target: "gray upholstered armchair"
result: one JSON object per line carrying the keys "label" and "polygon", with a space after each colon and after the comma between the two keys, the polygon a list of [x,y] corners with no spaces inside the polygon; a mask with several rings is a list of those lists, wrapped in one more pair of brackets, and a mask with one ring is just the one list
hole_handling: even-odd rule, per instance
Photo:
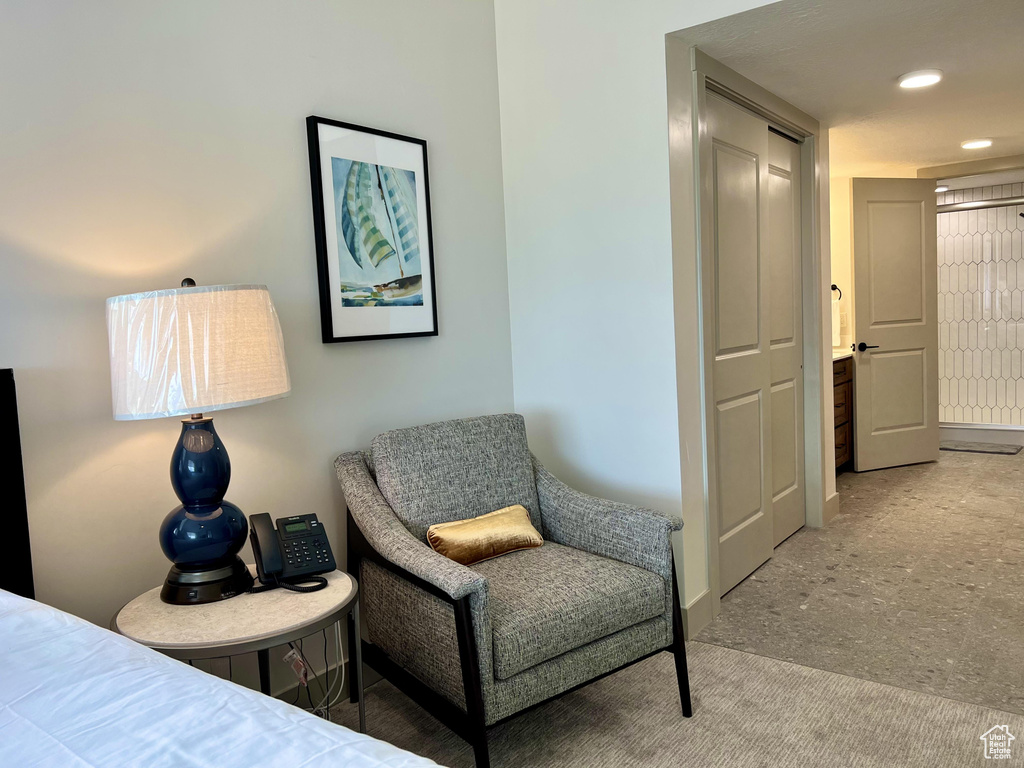
{"label": "gray upholstered armchair", "polygon": [[[478,768],[489,765],[486,729],[522,711],[663,650],[673,651],[683,712],[688,718],[691,706],[670,535],[683,524],[652,510],[594,498],[568,488],[544,469],[528,450],[523,417],[508,414],[446,422],[384,433],[373,440],[371,452],[344,453],[335,466],[348,506],[348,571],[359,579],[369,642],[363,644],[364,661],[472,744]],[[425,541],[431,524],[474,517],[514,504],[523,504],[546,542],[539,548],[514,552],[467,567],[434,552]]]}

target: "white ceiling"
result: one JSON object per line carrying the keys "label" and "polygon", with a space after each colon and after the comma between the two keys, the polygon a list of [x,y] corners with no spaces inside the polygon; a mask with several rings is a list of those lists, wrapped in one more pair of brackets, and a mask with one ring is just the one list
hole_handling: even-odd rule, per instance
{"label": "white ceiling", "polygon": [[[683,35],[713,57],[830,126],[831,176],[878,176],[915,175],[918,168],[984,158],[1024,154],[1024,0],[787,0],[683,31]],[[899,89],[897,79],[902,73],[925,68],[943,69],[944,79],[937,86],[913,91]],[[961,150],[960,141],[977,137],[993,138],[995,144],[987,150]]]}

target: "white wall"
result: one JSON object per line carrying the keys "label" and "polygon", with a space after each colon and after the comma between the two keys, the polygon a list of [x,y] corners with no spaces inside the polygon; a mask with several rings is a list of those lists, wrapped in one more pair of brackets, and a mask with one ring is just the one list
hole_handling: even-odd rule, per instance
{"label": "white wall", "polygon": [[[315,512],[327,521],[336,555],[345,552],[333,459],[339,452],[367,445],[384,428],[512,409],[512,384],[493,9],[489,3],[458,0],[407,2],[204,0],[154,4],[109,0],[80,3],[25,0],[0,7],[0,366],[16,368],[38,597],[105,626],[118,606],[161,581],[169,567],[156,542],[159,522],[177,502],[168,480],[169,458],[180,428],[176,419],[116,424],[111,417],[104,307],[108,295],[176,286],[186,274],[201,283],[267,283],[281,317],[294,388],[290,399],[216,414],[217,427],[230,452],[234,473],[228,497],[248,513]],[[424,138],[428,141],[440,333],[438,338],[321,344],[305,125],[312,113]]]}
{"label": "white wall", "polygon": [[[689,604],[708,588],[704,530],[698,351],[694,345],[687,381],[680,384],[694,392],[690,414],[678,414],[674,336],[665,45],[665,34],[765,3],[745,0],[709,4],[692,0],[639,0],[635,2],[552,0],[495,0],[516,409],[527,416],[532,447],[556,474],[578,487],[608,497],[646,504],[684,516],[684,601]],[[674,297],[690,308],[696,325],[696,293]]]}
{"label": "white wall", "polygon": [[853,340],[853,324],[852,303],[854,292],[852,272],[852,210],[851,189],[852,179],[848,177],[832,177],[829,182],[830,195],[831,257],[832,282],[841,288],[840,311],[846,318],[846,326],[840,329],[840,347],[847,351]]}

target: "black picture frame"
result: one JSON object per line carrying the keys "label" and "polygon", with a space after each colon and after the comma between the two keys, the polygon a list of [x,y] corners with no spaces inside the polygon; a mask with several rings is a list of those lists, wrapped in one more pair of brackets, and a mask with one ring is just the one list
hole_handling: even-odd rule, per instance
{"label": "black picture frame", "polygon": [[[438,325],[437,301],[427,153],[426,140],[314,115],[306,117],[316,255],[318,276],[322,342],[327,343],[438,336]],[[403,332],[375,333],[355,333],[351,335],[338,335],[332,294],[330,260],[338,258],[338,253],[331,254],[328,237],[328,220],[325,209],[324,185],[320,129],[321,124],[417,146],[422,160],[422,186],[425,205],[425,228],[417,219],[418,231],[426,236],[427,249],[426,259],[421,259],[422,287],[424,305],[429,294],[429,310],[430,328]],[[384,309],[403,311],[411,308],[398,306],[367,306],[357,308],[358,312]]]}

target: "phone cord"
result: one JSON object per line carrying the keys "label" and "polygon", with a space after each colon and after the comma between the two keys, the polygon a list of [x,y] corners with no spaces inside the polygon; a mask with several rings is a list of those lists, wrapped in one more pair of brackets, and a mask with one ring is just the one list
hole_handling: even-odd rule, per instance
{"label": "phone cord", "polygon": [[312,575],[301,578],[300,583],[293,583],[279,580],[277,577],[274,577],[275,584],[262,585],[258,586],[254,585],[250,590],[251,593],[258,593],[265,592],[280,587],[295,592],[306,593],[318,591],[327,587],[328,585],[327,579],[321,576]]}

